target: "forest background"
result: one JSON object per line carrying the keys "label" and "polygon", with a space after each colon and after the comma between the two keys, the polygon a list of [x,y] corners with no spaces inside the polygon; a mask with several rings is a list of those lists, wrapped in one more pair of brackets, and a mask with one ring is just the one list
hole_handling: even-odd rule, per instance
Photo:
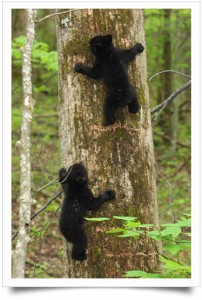
{"label": "forest background", "polygon": [[[34,110],[31,139],[32,143],[31,153],[32,169],[33,215],[38,211],[60,191],[60,187],[55,182],[61,165],[60,160],[60,145],[58,133],[58,117],[57,110],[58,106],[57,59],[55,28],[54,19],[48,19],[41,25],[36,27],[36,37],[32,54],[34,98],[38,100]],[[162,111],[158,118],[153,117],[153,132],[157,181],[157,196],[159,208],[160,224],[171,223],[177,221],[185,214],[190,214],[190,196],[191,190],[190,169],[191,149],[190,145],[191,137],[191,90],[187,89]],[[147,58],[147,65],[150,95],[150,101],[151,109],[155,107],[181,86],[188,80],[183,74],[190,75],[191,71],[191,10],[180,10],[144,9]],[[58,197],[32,219],[31,240],[29,244],[26,268],[26,277],[32,278],[63,277],[62,259],[63,255],[63,244],[61,235],[58,229],[58,216],[62,198]],[[19,195],[20,181],[19,151],[15,144],[20,138],[22,108],[21,58],[20,48],[25,44],[25,10],[13,10],[12,19],[12,56],[13,60],[12,79],[12,193],[13,208],[12,213],[13,233],[14,237],[18,227],[18,212],[19,208],[17,200]],[[171,246],[164,243],[163,247],[165,256],[183,265],[190,265],[190,242],[182,245],[176,244]],[[38,10],[38,20],[53,12],[50,10]],[[180,73],[171,72],[154,75],[165,70],[174,70]],[[13,242],[15,246],[15,237]]]}

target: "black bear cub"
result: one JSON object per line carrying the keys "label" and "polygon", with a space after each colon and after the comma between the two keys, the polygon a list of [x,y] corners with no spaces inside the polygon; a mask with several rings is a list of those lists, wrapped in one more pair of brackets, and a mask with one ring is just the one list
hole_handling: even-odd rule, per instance
{"label": "black bear cub", "polygon": [[82,73],[95,79],[103,78],[107,89],[104,108],[104,112],[105,120],[104,125],[107,126],[116,123],[115,113],[119,108],[127,105],[130,113],[137,113],[140,108],[138,101],[136,92],[129,80],[128,76],[127,67],[128,63],[135,58],[136,54],[143,52],[144,48],[140,43],[136,43],[132,48],[124,50],[114,47],[112,40],[112,34],[107,35],[103,36],[100,35],[96,36],[90,40],[90,48],[92,53],[95,57],[95,61],[94,66],[90,68],[81,63],[77,63],[75,66],[75,70],[80,73]]}
{"label": "black bear cub", "polygon": [[95,198],[88,186],[88,176],[87,171],[85,167],[82,163],[71,165],[67,172],[63,167],[59,172],[59,180],[62,186],[64,194],[64,199],[62,203],[61,212],[59,222],[60,231],[68,242],[70,242],[73,244],[72,253],[72,259],[82,261],[87,258],[86,252],[87,242],[87,238],[83,227],[84,217],[88,211],[95,210],[101,206],[104,202],[115,198],[115,192],[112,190],[108,190],[99,196]]}

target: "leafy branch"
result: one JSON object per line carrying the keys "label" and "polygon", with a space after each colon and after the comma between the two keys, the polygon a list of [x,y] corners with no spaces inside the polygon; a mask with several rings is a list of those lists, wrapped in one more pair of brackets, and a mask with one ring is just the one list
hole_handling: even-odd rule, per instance
{"label": "leafy branch", "polygon": [[[106,231],[107,234],[113,234],[119,238],[130,238],[139,239],[142,235],[146,235],[150,238],[156,240],[161,240],[166,242],[167,244],[164,245],[164,250],[168,250],[172,255],[177,255],[181,250],[185,251],[187,247],[188,249],[191,243],[190,239],[191,233],[183,233],[183,229],[191,227],[191,214],[184,214],[179,220],[174,223],[170,223],[162,224],[160,229],[156,231],[154,224],[141,224],[137,217],[129,216],[112,216],[116,223],[117,220],[121,221],[122,226],[111,229]],[[166,257],[160,253],[159,254],[160,258],[164,265],[164,269],[162,273],[149,273],[139,270],[133,270],[126,272],[125,277],[148,278],[185,278],[190,277],[191,269],[190,271],[190,266],[185,266]],[[109,218],[102,217],[100,218],[86,218],[86,220],[91,221],[97,222],[106,221],[110,221]],[[182,236],[186,236],[187,240],[178,239]]]}

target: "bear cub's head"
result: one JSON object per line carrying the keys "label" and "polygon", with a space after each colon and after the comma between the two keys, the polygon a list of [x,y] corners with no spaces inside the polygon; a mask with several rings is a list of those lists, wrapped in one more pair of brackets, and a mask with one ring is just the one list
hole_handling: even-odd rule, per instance
{"label": "bear cub's head", "polygon": [[111,46],[112,46],[112,36],[113,35],[109,34],[107,35],[101,36],[103,35],[98,35],[94,37],[90,40],[90,48],[93,55],[95,56],[100,54],[104,52],[103,51]]}
{"label": "bear cub's head", "polygon": [[83,186],[88,184],[88,174],[86,169],[82,162],[73,165],[69,167],[67,171],[63,167],[60,171],[59,178],[60,183],[67,183],[71,185],[79,186]]}

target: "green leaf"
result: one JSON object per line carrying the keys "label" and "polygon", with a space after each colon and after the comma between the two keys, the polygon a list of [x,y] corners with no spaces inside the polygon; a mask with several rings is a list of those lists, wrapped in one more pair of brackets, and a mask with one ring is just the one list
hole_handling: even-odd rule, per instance
{"label": "green leaf", "polygon": [[153,224],[142,224],[138,221],[139,222],[134,222],[130,221],[125,224],[124,225],[124,226],[132,228],[138,227],[143,228],[150,228],[154,226]]}
{"label": "green leaf", "polygon": [[132,271],[128,271],[125,273],[125,277],[134,277],[138,278],[136,277],[141,278],[166,278],[161,274],[153,273],[149,273],[139,270],[130,270]]}
{"label": "green leaf", "polygon": [[123,238],[127,237],[131,237],[138,238],[140,235],[141,234],[136,231],[127,231],[127,232],[121,235],[119,235],[117,236]]}
{"label": "green leaf", "polygon": [[181,228],[179,227],[168,227],[162,231],[161,230],[161,234],[162,236],[171,235],[174,237],[178,236],[181,232]]}
{"label": "green leaf", "polygon": [[110,219],[105,217],[102,217],[98,218],[84,218],[88,221],[93,221],[98,222],[110,220]]}
{"label": "green leaf", "polygon": [[165,227],[191,227],[191,218],[189,219],[180,220],[176,223],[173,223],[163,224],[160,226]]}
{"label": "green leaf", "polygon": [[189,272],[189,273],[191,272],[191,268],[189,266],[185,266],[181,265],[176,262],[165,258],[166,257],[160,256],[161,260],[165,265],[164,268],[170,270],[184,270],[185,272]]}
{"label": "green leaf", "polygon": [[178,221],[177,225],[178,223],[178,226],[183,227],[191,227],[191,219],[192,218]]}
{"label": "green leaf", "polygon": [[147,233],[148,236],[155,240],[162,240],[162,238],[160,232],[161,231],[156,230],[155,231],[151,231]]}
{"label": "green leaf", "polygon": [[138,221],[139,222],[128,221],[128,222],[124,224],[124,226],[132,228],[135,227],[139,226],[142,224]]}
{"label": "green leaf", "polygon": [[163,250],[168,250],[171,254],[176,255],[179,251],[184,250],[184,246],[173,243],[171,243],[163,246]]}
{"label": "green leaf", "polygon": [[185,213],[182,214],[186,216],[188,217],[191,217],[191,214]]}

